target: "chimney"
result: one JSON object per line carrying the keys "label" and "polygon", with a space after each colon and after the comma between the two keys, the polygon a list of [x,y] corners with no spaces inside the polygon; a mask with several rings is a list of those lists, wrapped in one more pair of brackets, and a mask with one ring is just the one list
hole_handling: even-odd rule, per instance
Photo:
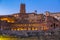
{"label": "chimney", "polygon": [[25,4],[21,4],[20,7],[20,13],[21,13],[25,14],[26,12],[25,8]]}

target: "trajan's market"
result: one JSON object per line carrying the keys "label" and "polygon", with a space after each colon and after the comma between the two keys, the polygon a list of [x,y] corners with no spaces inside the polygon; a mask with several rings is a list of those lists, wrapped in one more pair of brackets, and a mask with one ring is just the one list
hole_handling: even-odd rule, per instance
{"label": "trajan's market", "polygon": [[41,13],[37,13],[37,10],[35,10],[35,11],[30,13],[26,13],[26,11],[25,4],[21,4],[20,7],[20,12],[18,13],[14,13],[10,15],[0,15],[0,30],[18,30],[16,31],[24,30],[28,30],[26,31],[31,30],[45,30],[43,31],[51,29],[58,27],[60,27],[59,23],[60,25],[60,12],[52,13],[48,11],[45,12],[45,14]]}

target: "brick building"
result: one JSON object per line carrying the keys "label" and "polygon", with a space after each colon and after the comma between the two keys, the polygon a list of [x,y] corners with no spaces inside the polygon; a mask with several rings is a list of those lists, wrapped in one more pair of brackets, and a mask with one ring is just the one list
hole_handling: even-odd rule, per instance
{"label": "brick building", "polygon": [[[26,13],[25,4],[21,4],[21,6],[20,6],[20,13],[11,14],[11,15],[4,15],[4,16],[0,16],[0,19],[1,21],[7,21],[4,23],[4,22],[3,22],[3,24],[0,25],[3,26],[3,24],[4,24],[5,27],[6,27],[5,29],[4,28],[2,28],[4,31],[5,29],[10,28],[9,30],[18,30],[19,32],[20,30],[48,30],[48,29],[52,29],[52,28],[60,27],[60,25],[59,25],[60,21],[54,17],[50,16],[49,12],[46,12],[46,15],[43,14],[37,14],[35,11],[34,13]],[[5,23],[10,24],[6,26]],[[0,22],[1,23],[1,22]],[[10,27],[9,26],[10,26]]]}

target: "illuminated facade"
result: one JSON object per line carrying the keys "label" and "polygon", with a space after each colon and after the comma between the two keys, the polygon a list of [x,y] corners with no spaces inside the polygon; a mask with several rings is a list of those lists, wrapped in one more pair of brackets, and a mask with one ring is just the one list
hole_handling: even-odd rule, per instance
{"label": "illuminated facade", "polygon": [[[35,11],[34,13],[26,13],[25,4],[21,4],[21,7],[20,7],[20,13],[12,14],[12,15],[5,15],[5,16],[0,16],[0,21],[2,21],[2,23],[4,23],[4,27],[2,28],[3,24],[1,24],[1,22],[0,23],[1,24],[0,26],[0,29],[7,30],[7,28],[10,28],[9,30],[17,30],[17,31],[20,31],[20,30],[47,30],[54,27],[55,25],[56,27],[58,26],[58,27],[60,27],[60,25],[59,24],[60,22],[56,19],[54,17],[50,16],[47,12],[46,15],[43,14],[37,14]],[[6,21],[5,23],[4,21]],[[6,23],[7,23],[7,24]],[[6,25],[5,25],[6,24]],[[57,26],[56,25],[57,25]]]}

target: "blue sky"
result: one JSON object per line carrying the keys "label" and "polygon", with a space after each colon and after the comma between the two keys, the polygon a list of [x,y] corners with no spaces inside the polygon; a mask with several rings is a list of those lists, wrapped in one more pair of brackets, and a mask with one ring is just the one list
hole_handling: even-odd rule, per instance
{"label": "blue sky", "polygon": [[35,11],[36,9],[37,11],[37,13],[44,13],[45,11],[56,12],[60,12],[60,0],[0,0],[0,15],[6,15],[15,13],[19,13],[20,8],[20,4],[23,3],[27,4],[26,5],[26,12],[30,12],[30,13]]}

